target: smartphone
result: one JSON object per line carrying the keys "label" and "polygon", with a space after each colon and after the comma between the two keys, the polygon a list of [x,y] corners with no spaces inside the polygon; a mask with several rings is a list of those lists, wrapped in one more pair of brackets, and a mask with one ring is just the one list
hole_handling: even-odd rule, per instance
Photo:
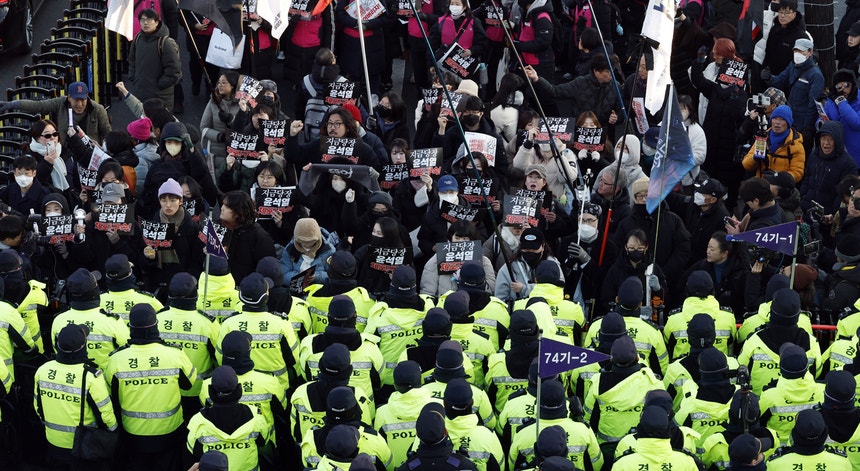
{"label": "smartphone", "polygon": [[725,216],[727,217],[724,217],[724,223],[733,226],[731,227],[736,227],[736,224],[731,220],[729,216]]}

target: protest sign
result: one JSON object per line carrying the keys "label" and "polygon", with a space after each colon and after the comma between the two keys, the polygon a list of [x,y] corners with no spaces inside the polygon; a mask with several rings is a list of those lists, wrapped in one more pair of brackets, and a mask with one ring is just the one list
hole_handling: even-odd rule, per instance
{"label": "protest sign", "polygon": [[465,136],[471,152],[481,152],[485,157],[489,166],[494,168],[497,148],[497,142],[496,137],[481,133],[466,131]]}
{"label": "protest sign", "polygon": [[256,203],[258,214],[260,218],[271,218],[274,213],[278,212],[283,213],[287,213],[293,210],[293,205],[291,200],[295,186],[290,187],[256,188],[252,188],[252,196]]}
{"label": "protest sign", "polygon": [[454,273],[460,268],[465,261],[480,260],[483,256],[482,246],[479,240],[474,241],[456,242],[445,242],[436,244],[437,269],[439,273],[446,274]]}
{"label": "protest sign", "polygon": [[125,204],[98,204],[96,209],[97,215],[94,225],[95,229],[101,231],[109,231],[127,234],[131,233],[133,227],[134,217],[134,210],[133,205]]}
{"label": "protest sign", "polygon": [[572,147],[576,150],[582,150],[603,152],[605,143],[603,128],[592,128],[576,127],[576,137]]}
{"label": "protest sign", "polygon": [[403,247],[399,248],[394,248],[370,246],[367,257],[370,269],[388,273],[393,273],[396,267],[412,262],[407,257],[407,248]]}
{"label": "protest sign", "polygon": [[345,81],[333,82],[327,86],[328,94],[325,98],[325,103],[330,106],[343,106],[346,104],[356,105],[360,93],[360,89],[355,82]]}
{"label": "protest sign", "polygon": [[50,238],[49,242],[51,245],[59,243],[73,241],[74,237],[73,228],[73,215],[62,215],[60,216],[47,216],[42,218],[39,224],[39,228],[42,235]]}
{"label": "protest sign", "polygon": [[327,136],[320,139],[320,143],[322,155],[322,162],[327,162],[333,158],[339,157],[347,159],[355,165],[360,161],[357,155],[358,139],[345,137],[340,138]]}
{"label": "protest sign", "polygon": [[228,154],[232,155],[237,158],[259,159],[259,153],[256,149],[259,136],[256,134],[252,134],[232,133],[230,142],[227,149]]}
{"label": "protest sign", "polygon": [[283,146],[286,138],[286,130],[288,126],[288,122],[285,120],[261,120],[260,123],[263,134],[263,142],[268,145]]}
{"label": "protest sign", "polygon": [[172,243],[175,236],[175,225],[170,223],[165,223],[150,221],[139,219],[138,221],[141,227],[142,236],[146,245],[158,249],[168,249],[172,247]]}
{"label": "protest sign", "polygon": [[464,206],[452,204],[446,201],[443,201],[440,209],[441,217],[450,223],[453,223],[459,220],[473,222],[478,219],[479,213],[483,210],[480,208],[472,208]]}
{"label": "protest sign", "polygon": [[510,195],[505,195],[503,201],[504,216],[503,223],[508,224],[517,225],[528,224],[534,227],[538,222],[536,215],[539,203],[537,199],[528,196]]}
{"label": "protest sign", "polygon": [[412,163],[409,175],[411,177],[419,177],[426,173],[437,176],[441,174],[442,154],[442,148],[432,148],[416,149],[411,153]]}
{"label": "protest sign", "polygon": [[409,169],[406,163],[403,164],[391,164],[383,166],[382,171],[378,180],[381,190],[394,190],[401,182],[409,177]]}

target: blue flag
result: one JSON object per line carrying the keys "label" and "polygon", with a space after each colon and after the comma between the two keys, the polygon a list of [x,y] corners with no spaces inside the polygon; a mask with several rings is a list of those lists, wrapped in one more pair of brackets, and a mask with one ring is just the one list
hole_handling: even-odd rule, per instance
{"label": "blue flag", "polygon": [[205,234],[206,244],[206,252],[210,255],[227,259],[228,257],[224,246],[214,226],[211,218],[207,219]]}
{"label": "blue flag", "polygon": [[681,180],[695,165],[693,158],[691,145],[679,106],[674,86],[670,85],[671,91],[664,114],[651,172],[646,203],[646,209],[649,214],[653,212],[665,198]]}
{"label": "blue flag", "polygon": [[610,355],[572,345],[546,338],[541,338],[539,347],[540,355],[538,369],[538,373],[541,378],[555,375],[570,370],[609,359]]}
{"label": "blue flag", "polygon": [[726,239],[730,241],[740,241],[749,243],[777,252],[793,257],[797,241],[797,235],[798,221],[790,222],[748,231],[734,235],[727,235]]}

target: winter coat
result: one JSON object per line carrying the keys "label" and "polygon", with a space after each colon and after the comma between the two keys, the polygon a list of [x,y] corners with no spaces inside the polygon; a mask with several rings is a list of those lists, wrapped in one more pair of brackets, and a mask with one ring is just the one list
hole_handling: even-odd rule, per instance
{"label": "winter coat", "polygon": [[[362,51],[358,33],[358,23],[355,18],[349,15],[346,10],[349,2],[337,2],[334,12],[337,26],[335,51],[352,51],[353,53],[338,54],[338,64],[343,74],[353,80],[359,80],[364,77],[362,55],[357,51]],[[384,14],[365,22],[363,27],[365,34],[364,42],[366,54],[367,68],[371,74],[380,74],[384,68],[385,62],[385,40],[383,30],[383,26],[390,21],[388,15]]]}
{"label": "winter coat", "polygon": [[[503,266],[497,271],[496,278],[494,296],[505,302],[528,298],[536,283],[534,270],[521,258],[511,260],[510,266],[515,278],[511,280],[510,270]],[[517,281],[524,285],[523,290],[519,293],[515,293],[511,288],[511,281]],[[559,262],[554,256],[549,255],[544,259],[554,261],[559,267],[560,272],[562,272]]]}
{"label": "winter coat", "polygon": [[690,239],[691,261],[699,259],[701,257],[705,256],[708,243],[712,235],[717,231],[725,231],[725,225],[724,218],[730,215],[723,201],[719,200],[710,208],[702,213],[699,206],[692,204],[688,205],[685,218],[685,225],[690,233]]}
{"label": "winter coat", "polygon": [[[443,218],[441,210],[441,200],[437,198],[433,198],[429,203],[417,235],[418,243],[421,252],[427,256],[435,253],[435,247],[437,243],[448,241],[447,233],[450,224],[447,220]],[[458,205],[468,207],[472,207],[461,194],[458,198]],[[479,233],[484,230],[483,223],[477,226]]]}
{"label": "winter coat", "polygon": [[827,115],[831,120],[841,122],[843,125],[844,142],[847,152],[856,162],[860,163],[860,98],[855,97],[853,100],[847,100],[837,105],[829,98],[825,104],[825,111]]}
{"label": "winter coat", "polygon": [[857,55],[856,48],[849,48],[847,44],[848,31],[855,22],[860,21],[860,0],[847,0],[844,2],[845,8],[835,35],[836,58],[839,63],[839,68],[846,68],[845,64],[854,61]]}
{"label": "winter coat", "polygon": [[691,186],[700,173],[701,167],[706,160],[707,154],[707,139],[704,130],[700,124],[694,123],[688,119],[684,122],[687,127],[687,133],[690,140],[695,165],[682,179],[682,186]]}
{"label": "winter coat", "polygon": [[[632,215],[620,222],[614,236],[614,241],[618,247],[626,247],[628,234],[635,229],[640,229],[644,230],[651,244],[651,253],[656,254],[656,262],[670,277],[670,281],[674,282],[687,265],[691,254],[690,249],[690,235],[680,217],[669,210],[664,202],[662,207],[659,222],[659,229],[657,225],[657,214],[648,214],[644,204],[634,204]],[[653,245],[656,239],[657,245]]]}
{"label": "winter coat", "polygon": [[[565,177],[559,167],[559,163],[550,155],[548,160],[543,161],[538,156],[534,146],[528,149],[521,145],[513,161],[514,167],[525,172],[529,165],[537,164],[543,166],[546,170],[547,177],[546,178],[548,188],[556,197],[564,196],[568,187]],[[570,182],[576,185],[577,173],[575,162],[577,158],[571,150],[566,149],[561,154],[561,164],[565,171]]]}
{"label": "winter coat", "polygon": [[[747,310],[747,304],[745,300],[745,291],[747,274],[750,266],[746,263],[746,257],[741,257],[737,251],[729,256],[722,268],[719,281],[717,278],[715,264],[710,262],[703,258],[694,263],[681,278],[680,282],[685,283],[693,271],[702,270],[707,272],[713,281],[715,290],[714,295],[721,306],[731,307],[737,319],[742,319],[744,314]],[[685,289],[679,282],[678,290]],[[736,250],[741,248],[737,246]]]}
{"label": "winter coat", "polygon": [[[43,100],[19,100],[19,107],[21,111],[46,115],[50,114],[54,117],[59,136],[60,143],[64,145],[67,138],[65,130],[69,128],[68,113],[70,106],[66,96]],[[111,130],[110,119],[105,107],[89,99],[82,117],[72,116],[75,121],[91,139],[100,144]]]}
{"label": "winter coat", "polygon": [[138,191],[142,192],[144,187],[145,182],[150,166],[160,158],[157,152],[157,145],[147,142],[141,142],[133,148],[133,151],[138,158],[138,163],[135,169],[137,178],[136,189],[141,189]]}
{"label": "winter coat", "polygon": [[[450,174],[452,165],[459,153],[459,150],[463,144],[463,139],[457,126],[449,126],[446,130],[444,136],[439,136],[437,132],[433,135],[432,144],[433,147],[442,147],[444,156],[443,171]],[[500,177],[504,178],[508,175],[509,162],[505,149],[503,140],[495,130],[493,124],[483,117],[479,123],[479,127],[475,132],[488,135],[496,138],[496,145],[495,162],[493,166],[495,171]],[[492,155],[487,159],[492,161]]]}
{"label": "winter coat", "polygon": [[[806,27],[802,13],[798,11],[794,20],[783,28],[776,20],[769,31],[765,49],[765,56],[762,66],[769,68],[774,77],[783,72],[789,65],[793,63],[793,49],[796,39],[807,38]],[[784,91],[786,90],[781,87],[776,87]]]}
{"label": "winter coat", "polygon": [[[299,138],[290,136],[286,138],[286,143],[284,156],[289,164],[293,164],[297,167],[302,167],[309,163],[323,163],[323,153],[321,149],[321,142],[322,138],[317,138],[305,143],[299,143]],[[387,161],[381,161],[379,157],[369,145],[365,143],[362,138],[358,138],[356,143],[355,154],[352,158],[358,158],[356,164],[377,167],[387,164]]]}
{"label": "winter coat", "polygon": [[[325,283],[328,279],[327,271],[328,265],[328,258],[337,250],[328,242],[330,236],[329,232],[321,228],[322,240],[322,245],[318,250],[310,266],[315,268],[314,275],[314,283],[321,284]],[[284,285],[289,285],[291,279],[301,272],[301,266],[303,262],[303,255],[296,249],[293,238],[284,248],[280,261],[281,266],[284,276],[283,281]]]}
{"label": "winter coat", "polygon": [[[744,168],[758,177],[762,177],[763,171],[768,170],[776,172],[780,172],[784,171],[790,173],[794,178],[796,183],[800,183],[804,176],[806,159],[803,143],[803,136],[795,128],[791,128],[782,145],[772,154],[768,146],[766,159],[762,161],[755,160],[753,156],[755,151],[755,146],[751,146],[749,150],[743,159],[742,163]],[[769,128],[768,133],[772,132]]]}
{"label": "winter coat", "polygon": [[747,227],[747,231],[768,227],[781,224],[785,222],[791,222],[785,220],[784,213],[778,204],[774,204],[774,205],[749,212],[750,218]]}
{"label": "winter coat", "polygon": [[813,128],[818,118],[818,113],[816,105],[816,101],[824,89],[825,83],[824,77],[819,67],[816,63],[814,57],[811,57],[798,66],[792,62],[782,73],[773,77],[770,86],[783,90],[787,96],[787,103],[792,111],[794,120],[792,126],[797,129],[803,131]]}
{"label": "winter coat", "polygon": [[52,193],[35,178],[30,187],[26,193],[22,194],[21,189],[12,177],[9,182],[0,190],[0,199],[14,210],[19,212],[26,216],[33,210],[35,214],[39,214],[43,213],[43,206],[42,202],[45,196]]}
{"label": "winter coat", "polygon": [[613,210],[609,228],[610,235],[617,233],[618,224],[632,213],[630,194],[627,188],[622,188],[620,192],[615,196],[613,204],[595,191],[591,195],[590,199],[592,203],[601,205],[602,211],[598,227],[601,231],[605,230],[610,203]]}
{"label": "winter coat", "polygon": [[157,212],[160,207],[158,200],[158,189],[169,177],[177,180],[181,177],[187,175],[192,177],[201,185],[203,198],[211,205],[215,204],[217,197],[217,189],[206,164],[201,155],[196,152],[189,152],[183,148],[180,159],[174,159],[165,152],[160,159],[150,164],[143,187],[137,190],[139,196],[139,206],[142,210],[141,216],[148,218]]}
{"label": "winter coat", "polygon": [[256,271],[256,266],[260,259],[269,256],[275,257],[274,243],[271,236],[257,223],[253,222],[239,227],[228,233],[229,237],[225,235],[225,241],[230,271],[237,285],[248,275]]}
{"label": "winter coat", "polygon": [[852,308],[855,302],[860,296],[860,267],[854,264],[850,264],[828,276],[828,295],[823,299],[822,308],[827,312],[833,313],[837,315],[847,308]]}
{"label": "winter coat", "polygon": [[[635,276],[642,282],[643,290],[643,306],[647,302],[644,298],[647,291],[648,281],[645,276],[645,272],[648,264],[645,260],[634,267],[627,257],[623,246],[619,248],[619,255],[616,259],[614,264],[610,267],[602,283],[599,297],[595,309],[596,314],[605,314],[609,309],[609,304],[615,301],[621,284],[629,277]],[[655,264],[653,274],[657,276],[660,282],[660,287],[665,289],[667,285],[664,272],[659,265]],[[649,253],[646,258],[650,257]]]}
{"label": "winter coat", "polygon": [[[204,244],[200,238],[200,228],[187,213],[174,237],[172,247],[179,259],[179,263],[169,264],[163,264],[161,269],[157,269],[156,259],[150,260],[143,255],[143,243],[141,249],[136,256],[142,265],[144,273],[148,273],[150,283],[147,289],[155,290],[160,283],[168,284],[174,275],[181,272],[188,272],[197,279],[203,270],[205,262]],[[160,222],[160,217],[157,212],[151,220],[155,222]]]}
{"label": "winter coat", "polygon": [[[424,294],[438,298],[443,294],[450,291],[456,291],[458,286],[455,274],[439,274],[437,264],[437,255],[433,254],[423,267],[423,271],[420,280],[420,294]],[[495,286],[496,272],[491,261],[486,256],[482,256],[482,262],[486,277],[487,286]]]}
{"label": "winter coat", "polygon": [[[379,295],[388,292],[391,282],[391,277],[388,273],[370,268],[370,245],[365,245],[357,249],[354,254],[357,262],[358,275],[357,276],[358,286],[365,288],[373,296],[378,299]],[[411,249],[407,249],[404,264],[414,267]]]}
{"label": "winter coat", "polygon": [[591,71],[588,75],[578,77],[567,83],[554,85],[542,78],[536,82],[534,86],[539,96],[544,95],[556,98],[569,98],[572,102],[572,111],[571,116],[577,116],[584,111],[591,111],[595,113],[599,122],[604,124],[609,123],[610,114],[614,109],[618,114],[622,108],[614,83],[600,83]]}
{"label": "winter coat", "polygon": [[142,101],[152,98],[159,98],[168,110],[172,110],[174,99],[174,86],[179,83],[182,77],[182,68],[178,46],[175,41],[169,38],[169,30],[165,24],[161,23],[154,33],[147,35],[141,31],[131,43],[128,56],[129,68],[129,80],[133,85],[133,94]]}
{"label": "winter coat", "polygon": [[[850,174],[857,174],[858,168],[857,163],[845,149],[845,144],[843,136],[843,127],[839,122],[829,121],[823,123],[816,135],[815,145],[806,163],[805,177],[800,187],[801,199],[801,206],[804,211],[812,207],[813,200],[822,205],[826,214],[834,214],[841,203],[841,197],[836,191],[836,186],[843,177]],[[833,137],[834,143],[834,151],[828,155],[823,155],[819,145],[822,134],[827,134]],[[860,135],[854,138],[860,139]]]}
{"label": "winter coat", "polygon": [[211,98],[205,108],[199,126],[202,137],[200,143],[202,148],[207,149],[215,164],[215,168],[220,167],[221,162],[225,159],[227,154],[226,147],[226,142],[218,142],[218,137],[220,133],[225,133],[225,141],[229,140],[230,129],[219,117],[219,112],[227,112],[234,116],[240,111],[238,100],[234,98],[229,100],[223,98],[218,104]]}

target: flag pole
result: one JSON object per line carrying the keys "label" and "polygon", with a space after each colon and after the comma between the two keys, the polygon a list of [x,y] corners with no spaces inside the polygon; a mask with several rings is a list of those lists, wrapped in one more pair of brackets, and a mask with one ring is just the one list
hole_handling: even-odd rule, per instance
{"label": "flag pole", "polygon": [[[204,278],[204,283],[203,302],[204,310],[207,306],[208,286],[209,279],[210,259],[211,255],[207,249],[206,251],[205,263]],[[210,208],[209,218],[211,219],[207,223],[207,227],[211,222],[214,215],[214,210]],[[206,230],[207,242],[210,234]],[[208,242],[206,245],[208,246]]]}
{"label": "flag pole", "polygon": [[540,410],[541,390],[542,374],[540,366],[542,361],[541,357],[542,329],[538,329],[538,370],[536,386],[536,390],[535,419],[536,428],[535,429],[535,443],[537,443],[540,431]]}
{"label": "flag pole", "polygon": [[364,35],[363,17],[361,7],[361,0],[354,0],[356,7],[357,19],[359,34],[359,39],[362,58],[363,70],[367,92],[368,114],[372,116],[373,112],[372,93],[369,78],[369,74],[367,62],[366,49]]}
{"label": "flag pole", "polygon": [[795,277],[797,262],[798,250],[800,231],[800,223],[795,220],[796,226],[794,242],[794,248],[793,252],[794,254],[792,262],[789,288],[793,290],[794,286]]}

